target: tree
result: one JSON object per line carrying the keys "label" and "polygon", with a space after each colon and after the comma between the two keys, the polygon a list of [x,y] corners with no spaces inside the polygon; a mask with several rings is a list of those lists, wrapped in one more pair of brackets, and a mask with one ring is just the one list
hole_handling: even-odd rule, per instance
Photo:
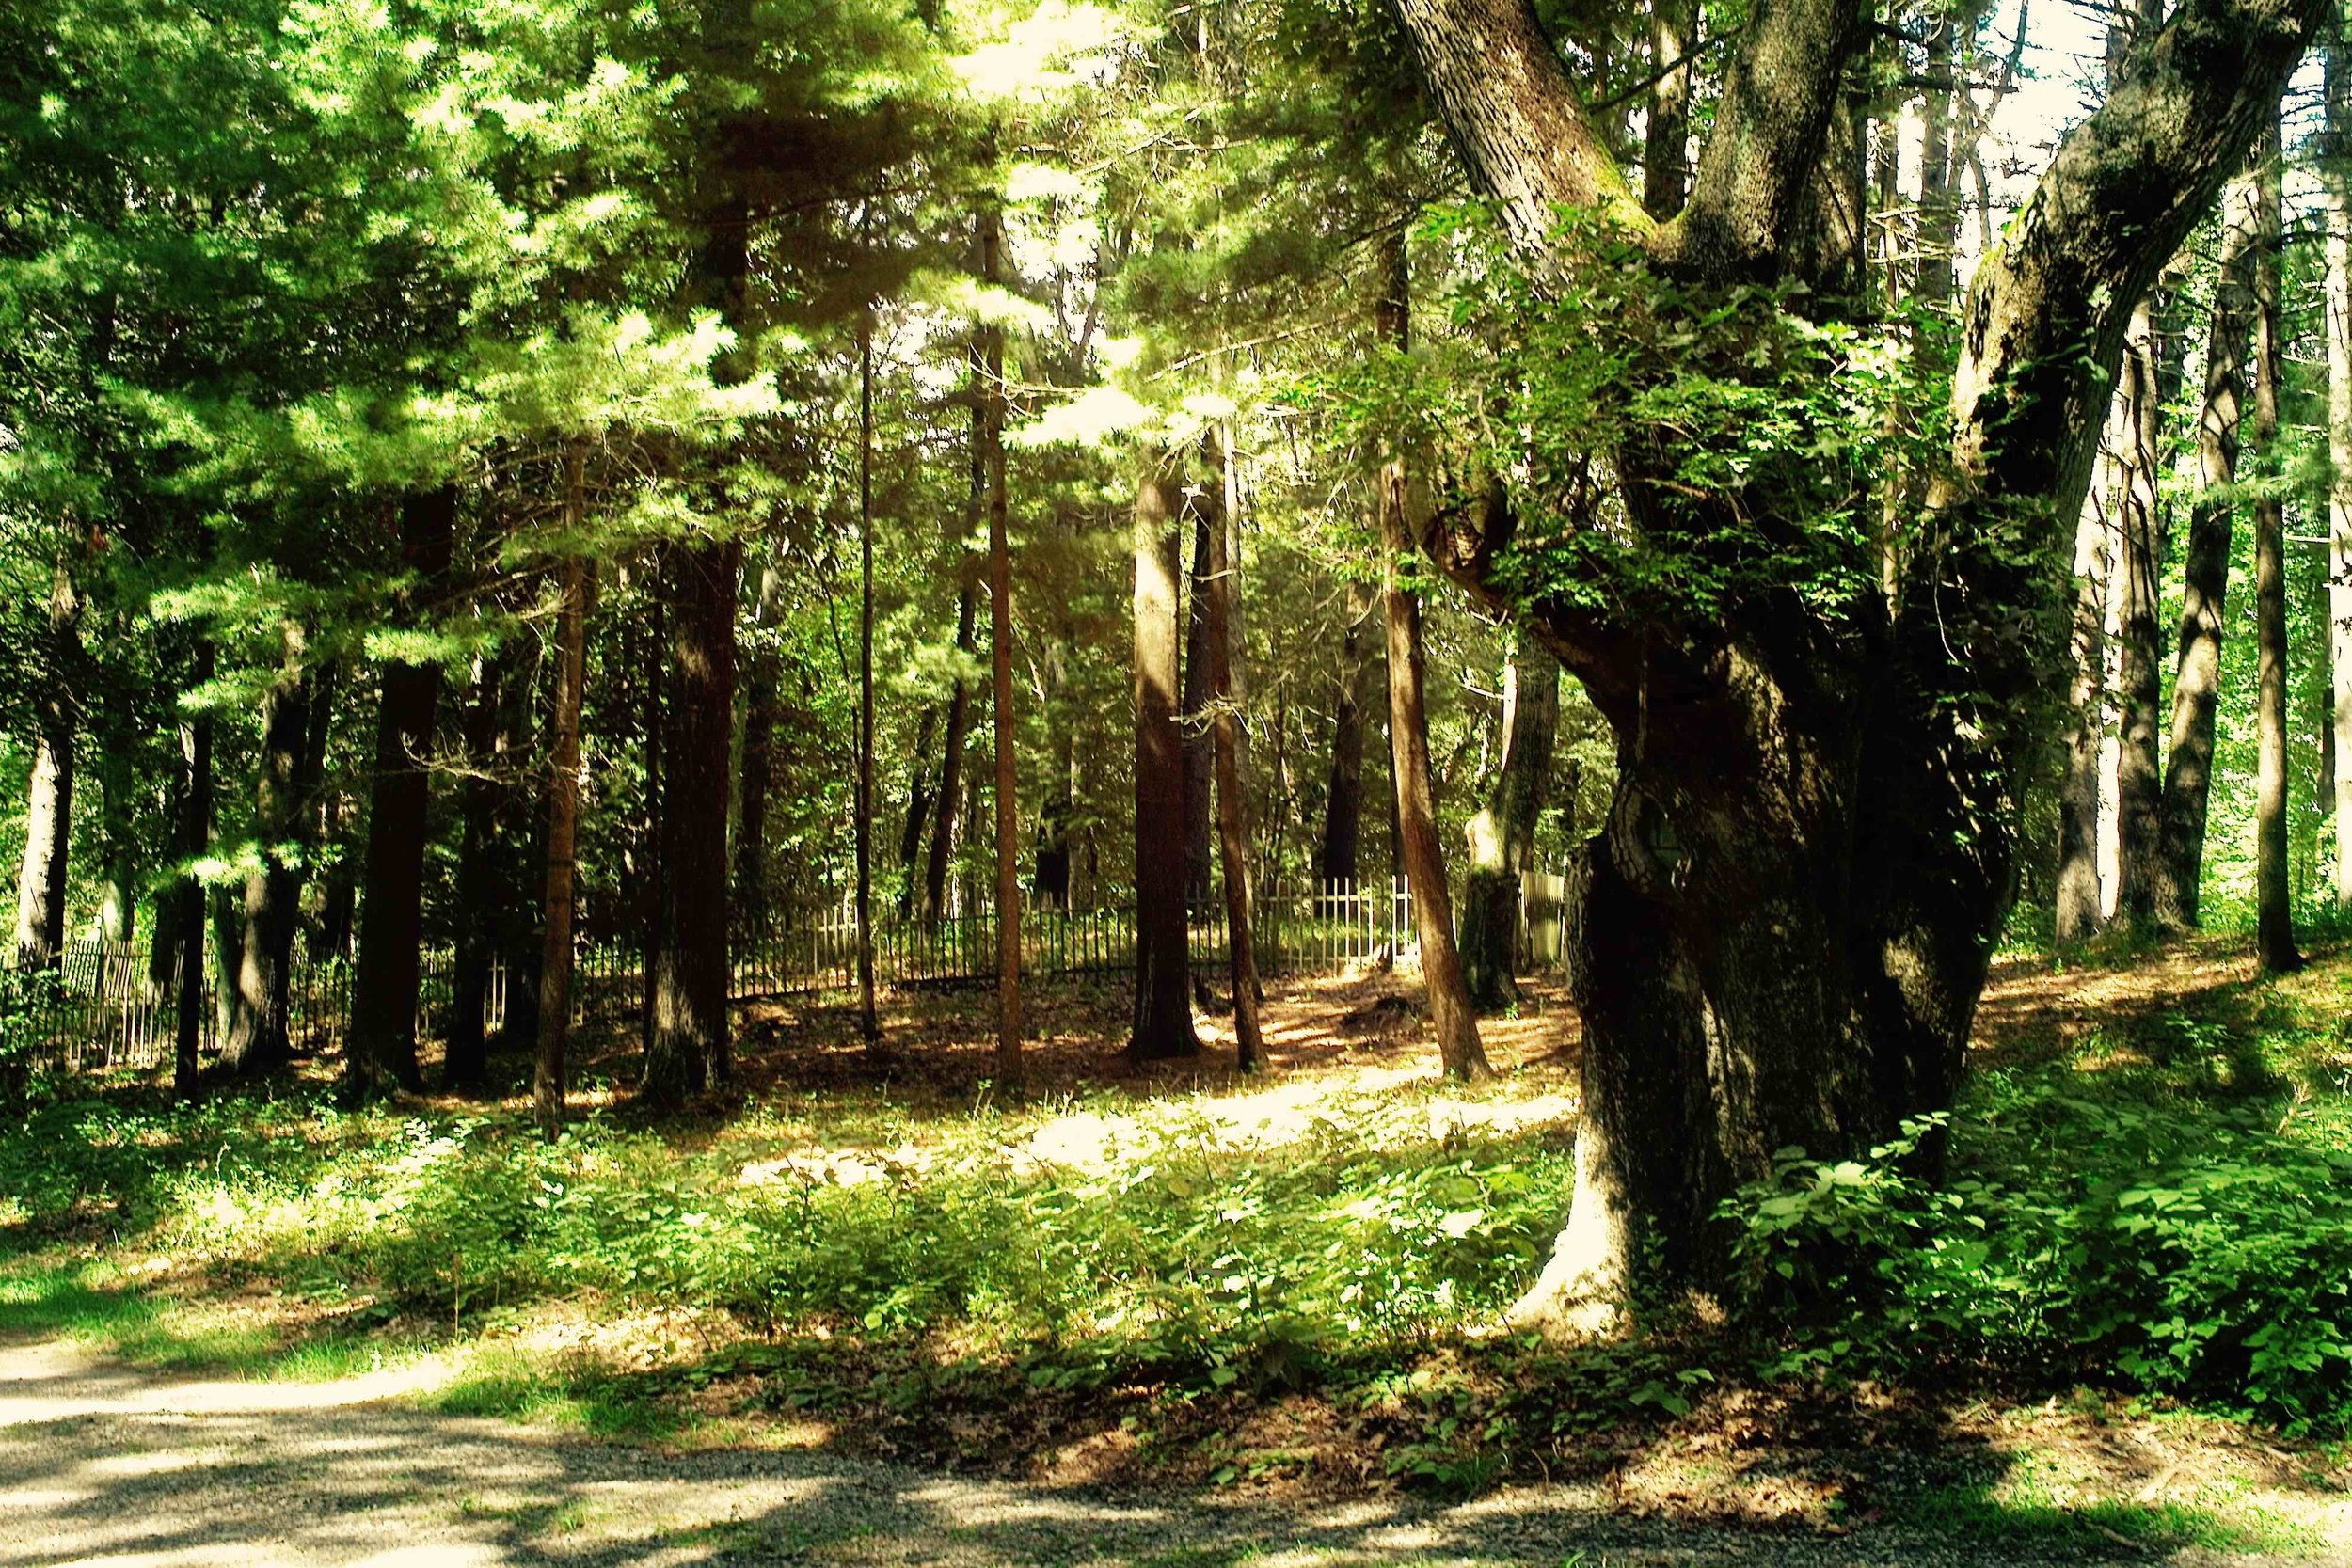
{"label": "tree", "polygon": [[[1248,832],[1241,782],[1238,700],[1233,657],[1237,564],[1228,547],[1232,518],[1222,494],[1208,522],[1209,561],[1201,584],[1207,594],[1207,650],[1210,668],[1209,694],[1223,893],[1228,923],[1229,961],[1234,1013],[1237,1065],[1243,1072],[1255,1071],[1263,1064],[1263,1045],[1259,1016],[1260,987],[1251,914],[1252,892],[1247,859]],[[1215,467],[1220,476],[1231,476],[1230,430],[1222,427],[1211,438]]]}
{"label": "tree", "polygon": [[[2137,45],[2106,103],[2069,135],[2001,245],[1980,265],[1959,322],[1948,458],[1932,479],[1890,598],[1868,527],[1818,528],[1870,505],[1877,460],[1855,433],[1835,447],[1851,464],[1792,458],[1725,469],[1709,442],[1752,441],[1758,415],[1852,432],[1849,409],[1804,411],[1825,368],[1807,326],[1839,320],[1851,276],[1825,226],[1816,174],[1831,152],[1845,68],[1867,43],[1864,12],[1841,0],[1795,0],[1756,11],[1737,44],[1686,206],[1666,224],[1641,212],[1527,6],[1485,0],[1401,0],[1414,51],[1477,187],[1495,207],[1509,261],[1495,280],[1497,342],[1527,344],[1508,368],[1544,390],[1545,415],[1494,422],[1535,449],[1508,454],[1536,477],[1567,472],[1598,443],[1613,464],[1622,515],[1587,529],[1539,483],[1503,509],[1456,505],[1430,539],[1441,565],[1486,600],[1516,610],[1581,682],[1615,733],[1620,770],[1608,830],[1579,856],[1569,974],[1585,1029],[1577,1193],[1565,1230],[1525,1312],[1536,1320],[1618,1298],[1645,1245],[1670,1273],[1707,1275],[1723,1266],[1713,1206],[1790,1145],[1828,1158],[1865,1148],[1948,1101],[2010,881],[2013,780],[2042,730],[2067,633],[2062,554],[2085,485],[2107,365],[2140,298],[2236,165],[2326,10],[2316,0],[2189,0]],[[1725,378],[1764,394],[1692,426]],[[1656,578],[1661,560],[1708,591],[1677,594]],[[1685,330],[1713,341],[1694,361]]]}
{"label": "tree", "polygon": [[2280,391],[2283,375],[2282,309],[2282,156],[2275,110],[2263,129],[2253,257],[2253,450],[2262,483],[2252,504],[2255,553],[2255,609],[2258,653],[2257,717],[2259,755],[2256,811],[2258,953],[2265,971],[2290,973],[2303,965],[2294,934],[2288,855],[2287,622],[2284,513],[2280,446]]}
{"label": "tree", "polygon": [[2196,431],[2200,492],[2192,506],[2184,561],[2185,592],[2177,645],[2154,901],[2158,923],[2174,929],[2198,924],[2219,693],[2220,662],[2235,503],[2228,493],[2236,477],[2252,289],[2251,264],[2257,237],[2259,180],[2250,167],[2233,179],[2221,198],[2221,240]]}
{"label": "tree", "polygon": [[1185,761],[1179,725],[1178,536],[1184,507],[1181,469],[1173,458],[1162,458],[1141,482],[1133,514],[1136,916],[1135,1011],[1128,1053],[1140,1061],[1196,1055],[1200,1048],[1192,1019],[1186,911]]}
{"label": "tree", "polygon": [[1465,982],[1473,1004],[1483,1012],[1497,1012],[1516,1005],[1520,997],[1516,974],[1521,878],[1531,865],[1536,823],[1543,807],[1558,718],[1558,667],[1548,653],[1531,643],[1516,653],[1504,671],[1502,759],[1488,800],[1468,824],[1470,863],[1466,878],[1461,948]]}
{"label": "tree", "polygon": [[2328,438],[2330,473],[2328,615],[2329,663],[2328,723],[2332,726],[2332,791],[2336,897],[2340,906],[2352,908],[2352,65],[2341,24],[2327,40],[2325,61],[2325,147],[2320,167],[2326,195],[2326,286],[2323,327],[2328,363]]}
{"label": "tree", "polygon": [[[365,908],[346,1050],[346,1091],[355,1098],[421,1086],[415,1031],[423,938],[422,903],[431,777],[426,767],[441,682],[439,664],[423,659],[394,658],[383,674],[368,821]],[[457,497],[453,485],[405,496],[398,505],[403,562],[416,577],[415,591],[428,600],[442,587],[453,547]]]}
{"label": "tree", "polygon": [[[1405,867],[1420,946],[1422,969],[1443,1070],[1450,1077],[1477,1080],[1489,1074],[1454,939],[1452,905],[1436,816],[1423,686],[1423,656],[1419,596],[1403,578],[1405,561],[1415,541],[1406,467],[1401,456],[1391,455],[1378,476],[1377,507],[1383,562],[1391,766]],[[1400,232],[1389,241],[1377,310],[1379,337],[1401,355],[1410,351],[1410,272],[1406,239]]]}
{"label": "tree", "polygon": [[[580,763],[580,725],[584,686],[585,631],[593,587],[590,563],[575,555],[563,561],[555,642],[556,680],[548,803],[543,953],[535,986],[537,1050],[533,1079],[534,1117],[543,1134],[552,1140],[561,1127],[567,1085],[567,1049],[571,1019],[578,809]],[[573,531],[585,528],[585,438],[574,437],[565,453],[564,508]]]}
{"label": "tree", "polygon": [[14,948],[18,964],[56,968],[62,958],[78,720],[74,701],[82,598],[62,558],[54,570],[45,626],[46,679],[39,700],[36,748],[27,798],[25,847],[19,879]]}

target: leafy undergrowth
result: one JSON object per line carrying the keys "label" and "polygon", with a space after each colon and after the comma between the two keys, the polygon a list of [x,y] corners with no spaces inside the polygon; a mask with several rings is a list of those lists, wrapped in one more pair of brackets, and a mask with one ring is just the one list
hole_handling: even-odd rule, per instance
{"label": "leafy undergrowth", "polygon": [[[1849,1527],[1884,1519],[2089,1550],[2120,1544],[2290,1548],[2328,1541],[2352,1377],[2352,965],[2258,984],[2235,950],[2209,942],[2087,976],[2016,967],[1989,999],[1977,1075],[1954,1113],[1867,1160],[1823,1165],[1794,1150],[1724,1217],[1743,1236],[1747,1293],[1734,1304],[1651,1303],[1624,1340],[1562,1349],[1500,1332],[1500,1313],[1540,1263],[1570,1184],[1573,1125],[1556,1062],[1468,1094],[1379,1069],[1232,1092],[904,1114],[878,1096],[777,1094],[714,1126],[647,1127],[599,1114],[550,1147],[532,1137],[517,1106],[341,1113],[308,1092],[171,1110],[140,1089],[40,1101],[0,1138],[0,1326],[80,1336],[147,1359],[301,1377],[415,1364],[417,1394],[453,1411],[521,1415],[668,1442],[818,1442],[1073,1482],[1160,1480],[1324,1492],[1402,1484],[1465,1496],[1508,1480],[1586,1480],[1626,1510]],[[1916,1155],[1948,1141],[1946,1180],[1923,1180]]]}

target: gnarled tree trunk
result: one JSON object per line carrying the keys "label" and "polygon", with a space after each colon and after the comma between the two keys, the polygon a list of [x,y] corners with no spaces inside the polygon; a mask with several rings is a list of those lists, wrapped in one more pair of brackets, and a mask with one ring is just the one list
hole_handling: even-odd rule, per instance
{"label": "gnarled tree trunk", "polygon": [[[1961,313],[1950,463],[1931,481],[1917,542],[1883,605],[1824,612],[1803,606],[1768,576],[1703,608],[1546,594],[1522,567],[1514,523],[1560,499],[1536,493],[1507,508],[1442,508],[1431,552],[1471,591],[1517,610],[1582,684],[1615,733],[1620,777],[1607,825],[1581,858],[1569,978],[1585,1023],[1577,1193],[1565,1231],[1522,1316],[1547,1322],[1615,1302],[1646,1248],[1684,1278],[1721,1275],[1729,1243],[1710,1216],[1740,1182],[1768,1178],[1778,1148],[1843,1158],[1886,1138],[1905,1118],[1947,1106],[2011,884],[2014,789],[2049,712],[2070,627],[2064,567],[2106,390],[2093,369],[2120,355],[2127,316],[2239,163],[2328,8],[2325,0],[2185,0],[2135,50],[2104,105],[2075,128],[1978,276]],[[1522,0],[1400,0],[1400,12],[1449,129],[1539,287],[1581,260],[1553,221],[1562,202],[1591,211],[1645,253],[1694,315],[1724,290],[1765,279],[1812,282],[1820,260],[1804,242],[1822,162],[1845,158],[1832,134],[1847,65],[1866,44],[1865,12],[1846,0],[1788,0],[1756,10],[1736,49],[1686,205],[1669,224],[1642,214]],[[1711,560],[1801,527],[1752,486],[1713,497],[1677,492],[1677,435],[1613,451],[1626,513],[1610,526]],[[1579,519],[1552,509],[1524,549],[1560,550]],[[1858,544],[1843,570],[1877,582],[1877,551]],[[1636,381],[1671,372],[1638,356],[1625,370]],[[1818,286],[1804,308],[1835,310],[1836,294]]]}

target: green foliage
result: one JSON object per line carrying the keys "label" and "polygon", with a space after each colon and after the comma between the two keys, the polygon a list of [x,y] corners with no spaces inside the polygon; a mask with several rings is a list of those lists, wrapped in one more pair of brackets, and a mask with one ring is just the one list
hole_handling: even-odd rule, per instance
{"label": "green foliage", "polygon": [[[2133,1083],[2062,1067],[1981,1074],[1954,1117],[1921,1118],[1865,1160],[1828,1164],[1785,1149],[1772,1176],[1725,1205],[1748,1275],[1750,1311],[1793,1333],[1774,1370],[1876,1364],[1918,1370],[1947,1362],[2037,1365],[2152,1391],[2185,1394],[2298,1429],[2343,1430],[2352,1410],[2352,1118],[2339,1081],[2284,1085],[2265,1063],[2265,1052],[2306,1060],[2329,1043],[2322,1031],[2263,1039],[2174,1017],[2132,1049],[2154,1052],[2162,1064]],[[1923,1140],[1950,1133],[1950,1177],[1931,1181],[1918,1160]]]}

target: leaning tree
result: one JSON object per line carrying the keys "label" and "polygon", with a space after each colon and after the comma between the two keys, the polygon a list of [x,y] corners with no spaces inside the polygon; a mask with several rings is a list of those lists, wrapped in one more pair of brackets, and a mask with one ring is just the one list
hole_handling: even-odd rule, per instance
{"label": "leaning tree", "polygon": [[[1990,954],[2011,896],[2017,792],[2066,670],[2069,545],[2129,314],[2243,159],[2327,10],[2325,0],[2187,0],[2141,40],[2101,106],[2068,135],[1962,302],[1954,344],[1903,360],[1894,326],[1873,326],[1861,274],[1862,95],[1881,32],[1857,0],[1759,0],[1726,68],[1711,130],[1678,211],[1645,212],[1525,0],[1398,0],[1403,21],[1450,135],[1497,222],[1486,283],[1496,374],[1463,418],[1492,434],[1426,515],[1422,545],[1452,578],[1522,620],[1581,681],[1615,733],[1619,778],[1606,825],[1580,855],[1568,974],[1584,1025],[1583,1110],[1572,1213],[1523,1319],[1579,1316],[1621,1298],[1637,1258],[1703,1281],[1728,1257],[1716,1206],[1789,1145],[1833,1158],[1866,1148],[1951,1101]],[[1944,414],[1906,446],[1883,436],[1919,364]],[[1508,476],[1512,505],[1478,500],[1491,472]]]}

